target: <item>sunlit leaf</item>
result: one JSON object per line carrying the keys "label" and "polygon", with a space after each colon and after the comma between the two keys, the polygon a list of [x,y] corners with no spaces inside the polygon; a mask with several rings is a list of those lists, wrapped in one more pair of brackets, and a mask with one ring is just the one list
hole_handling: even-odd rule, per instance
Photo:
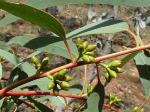
{"label": "sunlit leaf", "polygon": [[107,19],[109,20],[105,20],[89,24],[78,29],[71,32],[67,34],[67,38],[70,38],[82,36],[94,34],[110,33],[114,33],[122,31],[129,28],[128,24],[127,23],[120,20],[112,19]]}
{"label": "sunlit leaf", "polygon": [[[34,39],[28,36],[18,36],[20,37],[15,37],[8,42],[8,44],[16,43],[28,48],[29,48],[43,52],[46,52],[57,55],[70,59],[70,56],[69,56],[66,48],[62,40],[63,39],[61,39],[57,37],[52,36],[50,37],[42,37],[34,38]],[[68,40],[68,42],[71,46],[72,52],[73,50],[73,55],[75,56],[79,55],[78,54],[75,44],[72,44],[74,43],[70,40]]]}
{"label": "sunlit leaf", "polygon": [[[125,1],[119,0],[92,0],[94,1],[86,0],[54,0],[56,1],[52,0],[28,0],[27,3],[28,4],[32,6],[37,8],[42,9],[52,6],[62,5],[73,4],[102,4],[117,5],[122,5],[138,7],[146,6],[150,6],[150,1],[148,0],[123,0]],[[0,22],[0,27],[2,27],[13,22],[14,22],[20,18],[14,16],[10,14],[7,14]]]}
{"label": "sunlit leaf", "polygon": [[102,4],[117,5],[122,5],[138,7],[139,5],[139,7],[146,6],[150,6],[150,1],[148,0],[141,0],[143,1],[139,0],[123,0],[125,1],[121,0],[92,0],[94,1],[88,0],[54,0],[56,1],[52,0],[44,0],[44,2],[40,0],[35,0],[37,1],[33,0],[28,0],[28,3],[32,4],[34,7],[34,5],[40,8],[42,7],[45,8],[49,6],[63,5],[72,4]]}
{"label": "sunlit leaf", "polygon": [[27,36],[17,36],[15,37],[14,37],[7,42],[8,45],[14,44],[18,44],[22,46],[23,46],[31,40],[34,38]]}
{"label": "sunlit leaf", "polygon": [[24,4],[19,4],[11,3],[3,1],[0,1],[0,8],[10,13],[11,13],[16,16],[21,17],[21,18],[39,26],[47,29],[50,31],[51,31],[57,35],[63,38],[65,38],[65,32],[61,24],[52,16],[47,13],[44,12],[40,10]]}

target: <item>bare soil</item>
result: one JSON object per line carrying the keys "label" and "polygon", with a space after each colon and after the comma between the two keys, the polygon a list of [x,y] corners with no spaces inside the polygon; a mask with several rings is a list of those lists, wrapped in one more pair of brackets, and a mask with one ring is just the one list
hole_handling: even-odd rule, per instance
{"label": "bare soil", "polygon": [[[124,73],[120,74],[117,78],[112,80],[106,88],[106,94],[107,96],[110,92],[111,93],[118,96],[122,99],[123,102],[121,108],[120,107],[121,112],[128,110],[130,111],[134,106],[142,106],[145,108],[145,112],[149,112],[150,110],[150,101],[145,97],[143,88],[140,81],[138,72],[133,61],[131,61],[124,67],[125,71]],[[65,26],[67,30],[67,32],[71,31],[85,25],[88,21],[87,14],[88,11],[90,6],[88,5],[68,5],[66,6],[59,6],[58,8],[54,9],[53,10],[53,15],[57,17]],[[30,35],[34,37],[42,35],[47,35],[49,32],[45,30],[41,29],[37,26],[31,24],[22,20],[13,23],[3,28],[0,28],[0,40],[5,41],[7,41],[15,36],[19,35],[23,35],[25,34]],[[113,36],[113,49],[116,51],[120,51],[124,49],[123,46],[133,48],[135,45],[132,39],[127,35],[123,33],[118,33],[114,35]],[[117,17],[126,21],[130,16],[135,14],[135,9],[137,8],[131,8],[123,7],[124,6],[120,7],[119,8]],[[108,12],[113,15],[113,8],[112,6],[100,5],[93,5],[92,7],[94,11],[98,13],[99,15],[103,13],[104,12]],[[146,28],[141,30],[141,34],[144,42],[146,44],[150,43],[150,28],[148,25]],[[33,51],[24,48],[22,47],[12,47],[20,56],[24,58]],[[97,39],[108,39],[108,35],[101,35],[93,37],[96,43]],[[7,70],[4,75],[6,79],[9,77],[9,73]],[[131,27],[133,27],[132,19],[128,19],[128,21]],[[0,12],[0,17],[3,17],[4,12]],[[57,64],[57,61],[60,62],[60,60],[55,58],[54,60]],[[35,110],[28,109],[27,112],[31,112]],[[5,64],[7,65],[6,67],[10,68],[9,64]],[[111,112],[110,110],[106,110],[106,111],[110,111]],[[148,10],[147,7],[146,10]]]}

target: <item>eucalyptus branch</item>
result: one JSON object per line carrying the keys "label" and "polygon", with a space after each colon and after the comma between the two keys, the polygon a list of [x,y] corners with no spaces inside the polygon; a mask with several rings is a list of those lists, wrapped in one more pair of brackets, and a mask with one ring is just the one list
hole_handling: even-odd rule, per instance
{"label": "eucalyptus branch", "polygon": [[56,96],[60,96],[66,98],[64,97],[68,97],[78,99],[85,99],[83,96],[74,94],[70,94],[60,93],[57,95],[56,95],[52,92],[47,92],[43,91],[45,92],[39,91],[10,91],[6,92],[4,96],[30,96],[37,95],[35,96],[40,95],[45,95]]}
{"label": "eucalyptus branch", "polygon": [[44,73],[37,74],[30,77],[29,77],[17,82],[16,84],[9,85],[4,88],[0,90],[0,95],[1,97],[6,95],[5,94],[5,93],[19,86],[29,82],[40,78],[47,77],[48,75],[52,75],[57,72],[63,69],[73,68],[76,67],[87,64],[97,63],[104,60],[112,58],[123,55],[131,53],[138,51],[143,50],[150,48],[150,45],[146,45],[144,46],[136,47],[131,49],[122,51],[115,53],[110,54],[103,56],[102,56],[95,58],[95,62],[88,63],[84,63],[83,61],[76,63],[70,63],[54,69],[46,72]]}

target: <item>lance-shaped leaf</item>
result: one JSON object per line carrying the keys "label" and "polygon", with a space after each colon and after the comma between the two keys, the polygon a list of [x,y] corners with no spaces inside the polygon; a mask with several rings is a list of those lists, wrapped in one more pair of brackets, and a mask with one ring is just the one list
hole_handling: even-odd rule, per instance
{"label": "lance-shaped leaf", "polygon": [[[0,56],[4,57],[5,59],[14,65],[18,65],[22,60],[23,59],[20,59],[16,56],[15,55],[8,52],[4,50],[0,49]],[[20,65],[20,68],[29,75],[31,75],[35,74],[36,71],[34,67],[28,63],[26,61],[24,64]]]}
{"label": "lance-shaped leaf", "polygon": [[121,67],[122,67],[126,64],[132,59],[140,52],[138,51],[139,52],[132,53],[128,55],[121,60],[122,62]]}
{"label": "lance-shaped leaf", "polygon": [[150,96],[150,57],[145,56],[143,52],[142,52],[138,54],[134,59],[139,72],[141,81],[144,88],[144,89],[146,96]]}
{"label": "lance-shaped leaf", "polygon": [[107,19],[109,20],[105,20],[98,22],[92,23],[78,29],[71,32],[67,34],[67,38],[70,38],[82,36],[93,34],[97,34],[108,33],[114,33],[122,31],[129,28],[128,24],[127,23],[120,20],[114,19]]}
{"label": "lance-shaped leaf", "polygon": [[[18,44],[26,47],[29,48],[43,52],[46,52],[57,55],[70,59],[69,54],[68,56],[67,50],[63,42],[60,38],[56,37],[52,36],[54,37],[44,37],[32,38],[28,36],[18,36],[13,38],[6,44],[10,45],[9,44],[17,43]],[[73,50],[73,55],[76,56],[78,55],[78,52],[74,43],[70,40],[68,40],[68,42],[71,46],[72,52]]]}
{"label": "lance-shaped leaf", "polygon": [[60,23],[59,24],[58,20],[51,15],[40,10],[24,4],[18,4],[6,2],[2,0],[0,2],[0,9],[2,9],[14,15],[19,17],[32,23],[40,26],[41,27],[45,28],[59,36],[63,38],[65,38],[65,33],[64,29]]}
{"label": "lance-shaped leaf", "polygon": [[7,42],[7,45],[15,44],[19,44],[19,45],[23,46],[31,40],[34,39],[32,37],[28,36],[18,36],[14,37]]}
{"label": "lance-shaped leaf", "polygon": [[42,7],[45,8],[51,6],[61,5],[74,4],[102,4],[117,5],[121,5],[125,6],[123,5],[135,7],[150,6],[150,1],[148,0],[141,0],[143,1],[139,0],[92,0],[94,1],[88,0],[41,0],[43,1],[39,0],[28,0],[28,3],[32,4],[40,8]]}
{"label": "lance-shaped leaf", "polygon": [[29,99],[31,103],[32,102],[34,105],[38,110],[38,111],[43,112],[55,112],[47,106],[39,102],[38,102],[30,97],[28,97],[28,101]]}
{"label": "lance-shaped leaf", "polygon": [[[94,1],[88,0],[28,0],[27,3],[27,4],[32,6],[36,8],[42,9],[52,6],[62,5],[73,4],[102,4],[117,5],[121,5],[125,6],[124,5],[128,6],[139,7],[150,6],[150,0],[123,0],[125,1],[121,0],[92,0]],[[10,14],[7,14],[0,22],[0,27],[2,27],[13,22],[14,22],[20,18],[14,16]]]}
{"label": "lance-shaped leaf", "polygon": [[[76,56],[78,55],[78,52],[75,45],[71,40],[72,38],[85,35],[95,34],[110,33],[114,33],[122,31],[129,28],[127,23],[120,20],[112,19],[108,19],[110,20],[106,20],[99,22],[89,24],[83,27],[71,32],[67,34],[68,42],[71,46],[72,52],[73,50],[73,55]],[[11,39],[7,44],[9,44],[16,43],[29,48],[38,50],[43,51],[49,52],[49,53],[58,55],[62,56],[66,58],[70,58],[64,45],[61,39],[56,37],[41,37],[32,39],[28,36],[19,36]]]}

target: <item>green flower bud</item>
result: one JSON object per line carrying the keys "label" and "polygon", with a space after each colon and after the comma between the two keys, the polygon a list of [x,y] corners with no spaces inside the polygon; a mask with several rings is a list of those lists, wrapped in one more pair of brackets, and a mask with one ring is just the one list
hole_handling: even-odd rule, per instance
{"label": "green flower bud", "polygon": [[81,45],[77,45],[78,51],[82,51],[84,48],[83,44],[79,44]]}
{"label": "green flower bud", "polygon": [[59,90],[56,85],[53,90],[54,95],[58,96],[57,95],[59,94]]}
{"label": "green flower bud", "polygon": [[31,61],[35,66],[36,69],[40,69],[41,68],[41,64],[39,59],[37,57],[33,56],[31,59]]}
{"label": "green flower bud", "polygon": [[48,75],[47,78],[50,80],[54,80],[54,77],[52,75]]}
{"label": "green flower bud", "polygon": [[117,74],[118,73],[122,73],[124,70],[122,68],[118,67],[116,69]]}
{"label": "green flower bud", "polygon": [[54,88],[55,84],[54,81],[50,81],[48,85],[48,89],[50,90]]}
{"label": "green flower bud", "polygon": [[83,44],[84,41],[80,38],[77,38],[76,43],[78,45],[79,45]]}
{"label": "green flower bud", "polygon": [[58,73],[58,74],[63,76],[64,75],[67,73],[67,69],[62,69],[64,70],[60,70]]}
{"label": "green flower bud", "polygon": [[87,48],[89,43],[87,42],[89,41],[84,41],[83,44],[83,48],[86,49]]}
{"label": "green flower bud", "polygon": [[110,78],[108,73],[107,73],[103,76],[107,79],[109,79]]}
{"label": "green flower bud", "polygon": [[85,54],[90,56],[95,57],[95,53],[93,52],[86,52]]}
{"label": "green flower bud", "polygon": [[41,64],[39,63],[40,64],[36,64],[35,67],[38,71],[41,67]]}
{"label": "green flower bud", "polygon": [[49,61],[49,57],[45,57],[42,61],[42,66],[46,66],[47,65]]}
{"label": "green flower bud", "polygon": [[40,63],[39,59],[37,57],[33,56],[32,58],[31,56],[31,62],[35,64]]}
{"label": "green flower bud", "polygon": [[95,58],[91,56],[89,56],[90,63],[91,62],[95,62]]}
{"label": "green flower bud", "polygon": [[107,71],[109,75],[113,78],[116,78],[117,77],[117,73],[109,68],[107,68]]}
{"label": "green flower bud", "polygon": [[72,80],[72,77],[68,75],[65,75],[65,81],[67,82]]}
{"label": "green flower bud", "polygon": [[90,63],[89,56],[88,55],[84,55],[81,57],[83,61],[88,63],[89,61]]}
{"label": "green flower bud", "polygon": [[61,81],[65,80],[65,74],[67,73],[67,69],[64,69],[54,74],[54,78],[57,80],[61,80]]}
{"label": "green flower bud", "polygon": [[94,87],[90,84],[87,86],[87,94],[90,95],[93,91]]}
{"label": "green flower bud", "polygon": [[90,52],[96,49],[96,45],[95,44],[91,44],[87,46],[86,51],[86,52]]}
{"label": "green flower bud", "polygon": [[122,65],[120,64],[122,64],[120,60],[113,60],[109,65],[110,68],[118,67]]}
{"label": "green flower bud", "polygon": [[64,90],[68,90],[70,88],[70,84],[68,82],[64,81],[61,81],[63,82],[59,82],[61,83],[59,84],[62,89]]}

